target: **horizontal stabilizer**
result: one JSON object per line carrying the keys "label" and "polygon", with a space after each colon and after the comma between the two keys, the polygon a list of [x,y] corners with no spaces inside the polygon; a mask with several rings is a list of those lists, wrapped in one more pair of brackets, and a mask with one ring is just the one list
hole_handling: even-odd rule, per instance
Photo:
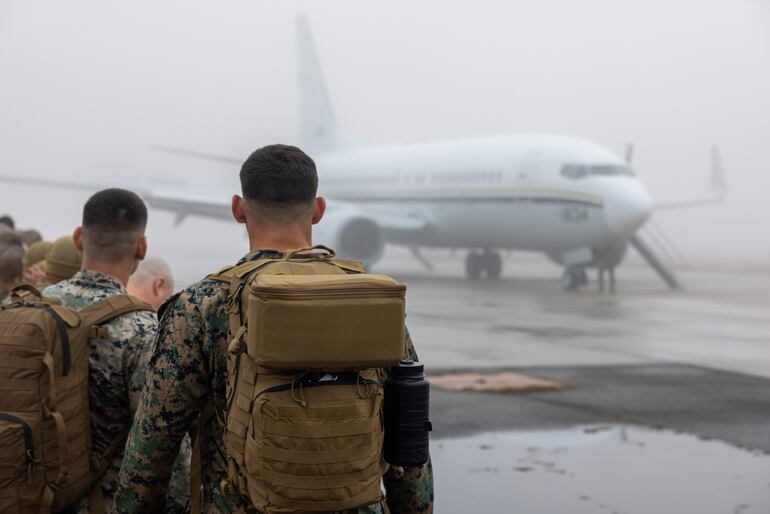
{"label": "horizontal stabilizer", "polygon": [[671,209],[708,204],[721,203],[726,197],[726,184],[722,168],[721,157],[716,146],[712,144],[710,156],[710,187],[711,191],[703,196],[678,200],[660,202],[656,202],[654,206],[654,210],[665,209]]}

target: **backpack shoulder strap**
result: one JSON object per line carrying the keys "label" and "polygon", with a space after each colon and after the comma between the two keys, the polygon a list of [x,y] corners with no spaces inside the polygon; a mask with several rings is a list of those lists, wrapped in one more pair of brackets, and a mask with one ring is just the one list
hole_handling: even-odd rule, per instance
{"label": "backpack shoulder strap", "polygon": [[352,274],[358,274],[366,272],[364,265],[358,261],[346,259],[339,259],[335,258],[327,261],[325,261],[341,269],[347,273]]}
{"label": "backpack shoulder strap", "polygon": [[139,311],[149,311],[154,312],[153,306],[137,298],[130,295],[115,295],[95,303],[84,309],[81,312],[86,325],[91,326],[99,325],[127,313]]}
{"label": "backpack shoulder strap", "polygon": [[249,261],[239,265],[225,267],[213,274],[207,276],[206,279],[216,280],[221,282],[230,283],[235,279],[242,279],[253,271],[257,270],[266,265],[273,262],[282,262],[277,259],[259,259],[254,261]]}

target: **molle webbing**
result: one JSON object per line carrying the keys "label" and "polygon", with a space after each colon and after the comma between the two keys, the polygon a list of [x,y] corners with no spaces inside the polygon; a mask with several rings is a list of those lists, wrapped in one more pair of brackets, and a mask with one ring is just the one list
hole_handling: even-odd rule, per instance
{"label": "molle webbing", "polygon": [[[381,416],[383,393],[379,368],[397,363],[403,355],[404,286],[383,275],[366,275],[361,263],[337,259],[333,251],[323,246],[286,252],[277,258],[256,260],[223,269],[208,278],[229,284],[228,314],[229,322],[225,427],[228,479],[222,486],[223,490],[235,491],[248,498],[256,510],[264,514],[284,514],[304,512],[347,512],[384,501],[381,490],[383,429]],[[193,514],[200,510],[200,461],[194,459]]]}

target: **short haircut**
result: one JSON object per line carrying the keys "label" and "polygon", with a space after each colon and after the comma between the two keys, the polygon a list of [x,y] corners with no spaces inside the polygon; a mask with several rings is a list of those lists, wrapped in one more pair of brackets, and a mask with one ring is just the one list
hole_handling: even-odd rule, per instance
{"label": "short haircut", "polygon": [[34,229],[29,229],[20,232],[20,235],[25,243],[28,245],[31,245],[35,243],[43,240],[42,234],[38,231]]}
{"label": "short haircut", "polygon": [[14,231],[4,231],[0,233],[0,252],[1,252],[10,247],[16,246],[23,247],[24,241],[20,234]]}
{"label": "short haircut", "polygon": [[294,221],[309,211],[316,196],[318,187],[318,177],[314,161],[298,147],[277,144],[260,148],[252,153],[241,167],[240,179],[243,196],[256,215],[269,217],[273,221]]}
{"label": "short haircut", "polygon": [[15,229],[15,223],[13,219],[8,215],[3,215],[0,219],[0,224],[4,225],[9,228],[11,229]]}
{"label": "short haircut", "polygon": [[165,278],[170,290],[174,290],[174,282],[173,273],[168,263],[160,257],[156,256],[149,256],[140,262],[137,269],[132,277],[141,283],[160,277]]}
{"label": "short haircut", "polygon": [[11,282],[21,277],[23,270],[23,263],[24,251],[21,246],[10,246],[0,250],[0,282]]}
{"label": "short haircut", "polygon": [[112,188],[95,193],[85,204],[83,212],[82,226],[85,252],[99,260],[110,261],[118,261],[126,258],[137,240],[144,235],[148,217],[146,206],[139,196],[132,192],[124,189]]}

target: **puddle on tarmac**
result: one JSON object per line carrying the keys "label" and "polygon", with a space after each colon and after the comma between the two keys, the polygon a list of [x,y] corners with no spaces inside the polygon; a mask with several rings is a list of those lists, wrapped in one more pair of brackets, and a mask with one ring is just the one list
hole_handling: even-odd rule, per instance
{"label": "puddle on tarmac", "polygon": [[436,512],[443,514],[491,513],[552,514],[616,513],[641,514],[745,514],[770,512],[770,456],[737,448],[718,441],[704,441],[694,436],[636,426],[616,425],[597,425],[550,431],[488,433],[465,438],[434,440],[431,448],[436,484]]}

